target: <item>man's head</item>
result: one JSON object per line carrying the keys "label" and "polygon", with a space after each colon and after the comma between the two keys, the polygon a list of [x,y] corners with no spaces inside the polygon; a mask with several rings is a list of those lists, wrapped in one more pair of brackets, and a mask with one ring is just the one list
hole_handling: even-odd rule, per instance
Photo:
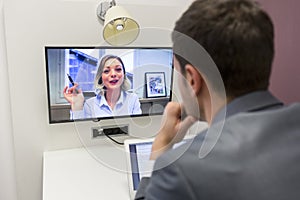
{"label": "man's head", "polygon": [[[246,0],[196,0],[181,17],[176,23],[172,37],[174,45],[175,57],[179,62],[184,75],[186,64],[190,63],[189,59],[176,54],[176,49],[181,49],[181,51],[185,51],[179,40],[178,33],[185,35],[201,45],[209,54],[217,66],[223,80],[227,97],[234,98],[247,93],[258,90],[265,90],[268,88],[272,62],[274,53],[274,44],[273,40],[274,34],[273,29],[273,25],[269,17],[257,4],[252,1]],[[201,67],[205,68],[206,66],[195,66],[202,72]],[[186,45],[187,49],[190,46]]]}

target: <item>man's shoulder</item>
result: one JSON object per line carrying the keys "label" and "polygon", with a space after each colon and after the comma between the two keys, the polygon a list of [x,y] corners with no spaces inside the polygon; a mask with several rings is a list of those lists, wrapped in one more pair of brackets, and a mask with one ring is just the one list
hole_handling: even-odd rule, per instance
{"label": "man's shoulder", "polygon": [[[239,145],[239,149],[243,148],[243,144],[247,144],[255,145],[254,142],[260,142],[260,144],[264,144],[267,140],[271,140],[272,138],[276,138],[276,139],[287,136],[290,132],[294,132],[297,129],[300,134],[300,104],[298,103],[285,106],[281,106],[273,109],[267,109],[256,111],[244,112],[238,113],[217,124],[213,125],[208,132],[206,142],[214,142],[218,143],[224,147],[231,147],[235,144]],[[217,131],[220,134],[216,134]],[[286,134],[281,134],[284,132]]]}
{"label": "man's shoulder", "polygon": [[[249,196],[254,195],[252,188],[261,183],[261,177],[270,182],[265,182],[264,188],[276,191],[291,191],[290,195],[294,195],[298,189],[294,189],[291,182],[299,183],[294,177],[299,174],[300,163],[296,159],[300,154],[299,146],[300,140],[300,107],[299,103],[270,110],[264,110],[256,112],[249,112],[239,113],[226,119],[223,124],[220,122],[196,136],[193,140],[167,152],[157,159],[154,170],[161,169],[163,172],[173,176],[176,181],[186,182],[190,183],[190,190],[194,192],[197,197],[210,197],[209,191],[219,191],[230,199],[236,198],[236,193],[232,188],[238,187],[245,192],[244,196]],[[280,180],[281,187],[274,185],[274,180]],[[289,169],[287,172],[283,169]]]}
{"label": "man's shoulder", "polygon": [[[297,131],[300,133],[300,104],[296,103],[288,106],[283,106],[280,108],[269,110],[265,110],[257,112],[251,112],[239,113],[201,132],[195,138],[176,148],[170,150],[161,156],[158,160],[159,164],[165,166],[170,164],[187,166],[189,162],[192,166],[196,161],[198,165],[205,161],[207,166],[209,162],[214,163],[214,159],[221,159],[219,158],[225,159],[234,156],[238,156],[244,148],[251,148],[252,153],[256,151],[255,146],[259,145],[270,144],[270,146],[263,147],[259,150],[269,151],[275,146],[280,144],[285,145],[280,139],[286,137],[290,133]],[[247,159],[247,155],[243,158]]]}
{"label": "man's shoulder", "polygon": [[300,103],[296,103],[290,105],[284,106],[274,109],[269,109],[257,111],[245,112],[239,113],[227,119],[225,123],[225,130],[229,129],[232,130],[236,129],[241,126],[246,130],[246,127],[254,127],[262,132],[263,128],[274,129],[279,126],[283,126],[287,130],[291,128],[287,125],[293,123],[298,125],[300,128]]}

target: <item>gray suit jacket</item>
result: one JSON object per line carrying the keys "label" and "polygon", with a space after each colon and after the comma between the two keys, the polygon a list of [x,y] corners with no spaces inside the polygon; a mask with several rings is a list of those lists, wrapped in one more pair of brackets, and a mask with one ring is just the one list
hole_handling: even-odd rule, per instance
{"label": "gray suit jacket", "polygon": [[[204,199],[215,200],[300,200],[300,104],[284,106],[268,92],[262,91],[249,94],[234,100],[226,107],[228,112],[220,111],[226,114],[226,119],[220,135],[216,134],[222,125],[221,115],[217,115],[209,132],[200,133],[194,140],[175,149],[167,152],[157,159],[154,168],[151,178],[143,178],[135,199],[168,200],[185,200],[189,199],[198,200]],[[200,148],[204,145],[214,147],[203,159],[199,157]]]}

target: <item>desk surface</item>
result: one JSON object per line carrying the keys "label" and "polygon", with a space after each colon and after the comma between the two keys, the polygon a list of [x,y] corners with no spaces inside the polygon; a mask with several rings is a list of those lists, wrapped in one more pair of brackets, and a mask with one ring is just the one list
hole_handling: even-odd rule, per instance
{"label": "desk surface", "polygon": [[[107,140],[101,140],[99,144],[91,147],[54,151],[49,151],[44,153],[43,200],[108,200],[130,200],[127,176],[126,155],[124,147],[111,142],[107,142]],[[189,134],[198,133],[207,127],[207,123],[200,122],[194,124]]]}
{"label": "desk surface", "polygon": [[[44,152],[43,196],[43,200],[96,200],[103,199],[112,200],[116,199],[121,200],[130,200],[128,186],[127,173],[119,170],[113,169],[114,167],[106,166],[94,157],[94,152],[97,152],[97,148],[93,149],[80,148],[74,149]],[[120,168],[124,167],[126,164],[125,156],[121,156],[119,152],[118,156],[114,158],[120,163]],[[103,155],[111,151],[107,148],[100,148]],[[92,154],[90,150],[95,150]]]}

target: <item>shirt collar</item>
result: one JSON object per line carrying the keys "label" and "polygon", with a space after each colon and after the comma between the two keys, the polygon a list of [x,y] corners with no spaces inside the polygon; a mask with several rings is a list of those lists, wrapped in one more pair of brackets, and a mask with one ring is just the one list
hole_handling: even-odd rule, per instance
{"label": "shirt collar", "polygon": [[101,94],[97,95],[97,98],[99,102],[100,107],[105,106],[109,106],[107,102],[105,97],[103,96],[105,95],[99,95]]}
{"label": "shirt collar", "polygon": [[[109,106],[106,99],[104,95],[97,95],[97,99],[98,97],[100,107],[103,106]],[[119,98],[116,104],[117,105],[122,105],[124,101],[123,101],[125,97],[125,91],[121,91],[120,97]]]}

